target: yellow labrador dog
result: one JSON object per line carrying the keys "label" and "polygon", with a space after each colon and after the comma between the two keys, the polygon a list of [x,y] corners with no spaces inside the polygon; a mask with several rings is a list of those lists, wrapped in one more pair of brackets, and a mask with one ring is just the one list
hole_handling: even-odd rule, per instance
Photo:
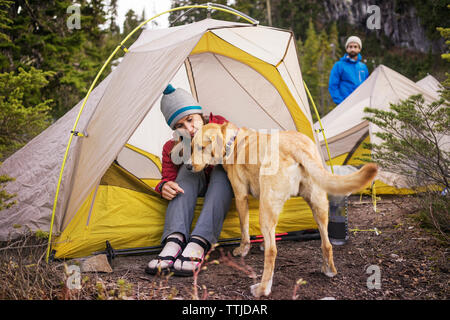
{"label": "yellow labrador dog", "polygon": [[264,268],[261,282],[250,287],[254,297],[270,294],[277,250],[275,236],[275,229],[284,204],[291,196],[302,196],[311,208],[320,231],[323,259],[322,272],[331,278],[337,273],[333,260],[332,247],[328,238],[328,203],[327,194],[344,195],[357,191],[374,180],[378,170],[376,164],[367,164],[358,171],[346,176],[334,175],[325,170],[316,146],[309,137],[296,131],[277,131],[267,134],[244,128],[239,128],[231,123],[220,124],[208,124],[196,133],[191,144],[192,171],[197,172],[208,166],[221,163],[226,171],[234,192],[237,210],[239,214],[242,235],[240,246],[233,251],[234,255],[246,256],[250,249],[249,216],[247,199],[250,194],[259,200],[259,219],[261,231],[264,238],[265,255]]}

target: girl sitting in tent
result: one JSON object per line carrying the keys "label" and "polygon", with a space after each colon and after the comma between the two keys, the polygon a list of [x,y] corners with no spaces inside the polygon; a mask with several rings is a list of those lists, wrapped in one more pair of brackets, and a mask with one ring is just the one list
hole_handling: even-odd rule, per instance
{"label": "girl sitting in tent", "polygon": [[[145,269],[148,274],[165,273],[170,270],[176,275],[185,276],[192,276],[199,266],[212,244],[216,243],[220,234],[225,217],[228,211],[233,195],[232,189],[226,173],[221,165],[207,167],[203,172],[194,173],[187,169],[185,164],[177,165],[172,161],[171,154],[177,142],[173,140],[168,140],[163,147],[162,158],[162,179],[155,189],[169,202],[166,213],[162,242],[165,246],[157,258],[150,261]],[[193,137],[197,130],[208,122],[221,124],[228,121],[223,117],[210,114],[209,118],[203,116],[201,107],[191,94],[181,88],[175,89],[169,83],[161,100],[161,110],[168,124],[173,130],[184,129]],[[191,226],[198,196],[204,196],[204,204],[194,229],[190,235]]]}

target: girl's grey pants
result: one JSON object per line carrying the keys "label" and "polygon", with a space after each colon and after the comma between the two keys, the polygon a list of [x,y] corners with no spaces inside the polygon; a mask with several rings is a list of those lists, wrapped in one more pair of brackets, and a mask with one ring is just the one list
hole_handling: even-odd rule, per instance
{"label": "girl's grey pants", "polygon": [[[232,188],[225,171],[221,165],[216,165],[211,172],[209,184],[207,184],[205,173],[203,171],[196,173],[189,171],[184,164],[182,165],[175,180],[184,191],[184,193],[179,193],[175,198],[170,201],[166,211],[165,224],[162,239],[163,245],[168,235],[175,233],[180,233],[184,235],[186,241],[189,241],[190,236],[199,236],[206,240],[212,245],[216,243],[221,232],[223,222],[228,211],[232,200],[233,194]],[[192,223],[198,195],[204,197],[204,204],[199,217],[196,223],[194,230],[190,233]]]}

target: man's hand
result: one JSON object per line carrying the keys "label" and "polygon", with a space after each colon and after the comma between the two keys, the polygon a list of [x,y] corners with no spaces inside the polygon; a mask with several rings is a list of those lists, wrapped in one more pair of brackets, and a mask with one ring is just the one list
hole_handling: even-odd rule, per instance
{"label": "man's hand", "polygon": [[177,194],[182,193],[184,193],[184,191],[176,182],[172,181],[168,181],[163,185],[161,195],[162,193],[162,197],[167,200],[171,200],[177,196]]}

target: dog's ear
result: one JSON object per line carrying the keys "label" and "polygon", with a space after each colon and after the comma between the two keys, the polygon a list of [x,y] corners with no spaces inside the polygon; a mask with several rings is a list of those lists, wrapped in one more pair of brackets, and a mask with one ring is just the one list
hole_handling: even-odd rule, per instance
{"label": "dog's ear", "polygon": [[211,142],[211,154],[213,158],[220,157],[223,155],[224,145],[223,147],[223,142],[224,138],[223,138],[221,130],[211,130],[209,133],[209,138]]}
{"label": "dog's ear", "polygon": [[223,137],[224,137],[225,140],[226,138],[226,134],[229,124],[228,122],[224,122],[224,123],[220,125],[220,129]]}
{"label": "dog's ear", "polygon": [[221,132],[216,124],[211,125],[207,125],[202,128],[202,144],[203,150],[202,152],[206,155],[210,155],[207,158],[211,157],[214,163],[216,159],[216,157],[220,157],[222,151],[221,148],[223,139],[221,136]]}

